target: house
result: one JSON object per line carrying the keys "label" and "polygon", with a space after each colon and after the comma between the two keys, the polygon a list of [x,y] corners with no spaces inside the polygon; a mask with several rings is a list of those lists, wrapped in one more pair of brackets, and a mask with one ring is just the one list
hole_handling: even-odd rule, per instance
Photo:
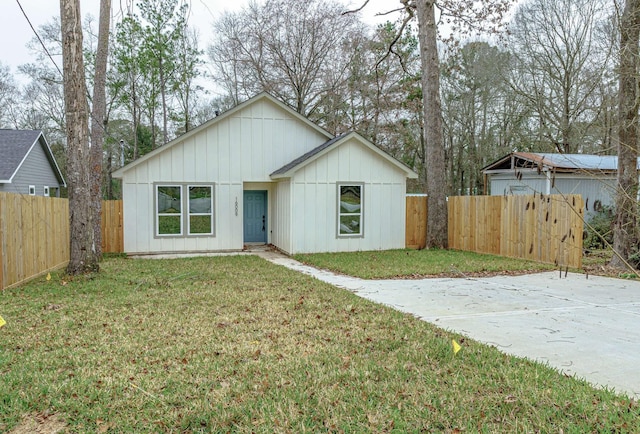
{"label": "house", "polygon": [[493,195],[522,195],[538,193],[549,194],[581,194],[585,203],[586,216],[601,209],[605,206],[613,206],[615,202],[615,193],[617,178],[617,156],[590,155],[578,154],[554,154],[540,153],[514,152],[490,164],[482,169],[485,181],[485,191]]}
{"label": "house", "polygon": [[139,254],[240,251],[249,243],[272,244],[288,254],[404,248],[406,178],[416,178],[417,174],[356,133],[349,133],[335,137],[268,94],[262,93],[194,129],[113,173],[113,177],[122,179],[125,253]]}
{"label": "house", "polygon": [[36,130],[20,130],[0,129],[0,192],[4,192],[42,196],[51,196],[60,197],[60,188],[66,186],[65,181],[42,131]]}

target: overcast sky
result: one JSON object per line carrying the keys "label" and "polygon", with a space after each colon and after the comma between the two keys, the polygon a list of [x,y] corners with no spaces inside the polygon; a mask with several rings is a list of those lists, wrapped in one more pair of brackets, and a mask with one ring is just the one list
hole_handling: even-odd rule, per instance
{"label": "overcast sky", "polygon": [[[17,74],[17,66],[35,60],[25,44],[35,35],[20,8],[18,1],[35,29],[48,22],[55,16],[59,16],[59,0],[0,0],[0,31],[1,51],[0,60],[2,64],[11,68],[12,73]],[[191,0],[191,15],[189,19],[190,25],[198,29],[201,38],[200,48],[205,49],[211,38],[210,24],[225,10],[237,10],[248,3],[248,0]],[[382,22],[387,19],[396,19],[397,15],[385,18],[375,17],[376,13],[388,11],[392,7],[400,6],[400,2],[391,0],[371,0],[363,12],[363,17],[367,22],[374,23]],[[99,10],[99,0],[81,0],[81,12],[84,17],[88,12],[97,18]],[[126,2],[119,0],[112,0],[113,13],[117,14],[121,4]],[[346,3],[355,7],[361,5],[365,0],[351,0]]]}

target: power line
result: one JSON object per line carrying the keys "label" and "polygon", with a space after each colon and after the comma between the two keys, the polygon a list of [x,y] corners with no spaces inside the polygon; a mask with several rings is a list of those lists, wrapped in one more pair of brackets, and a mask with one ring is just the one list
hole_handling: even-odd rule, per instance
{"label": "power line", "polygon": [[20,0],[16,0],[17,3],[26,20],[31,28],[36,37],[42,46],[45,52],[52,62],[61,76],[63,76],[63,74],[50,53],[42,40],[32,24],[28,16],[22,6]]}

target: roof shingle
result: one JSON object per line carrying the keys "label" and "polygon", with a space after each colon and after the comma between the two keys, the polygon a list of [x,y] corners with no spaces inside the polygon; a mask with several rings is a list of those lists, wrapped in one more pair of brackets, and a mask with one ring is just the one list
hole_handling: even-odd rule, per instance
{"label": "roof shingle", "polygon": [[8,180],[12,178],[29,151],[42,132],[38,130],[16,130],[0,129],[0,180]]}

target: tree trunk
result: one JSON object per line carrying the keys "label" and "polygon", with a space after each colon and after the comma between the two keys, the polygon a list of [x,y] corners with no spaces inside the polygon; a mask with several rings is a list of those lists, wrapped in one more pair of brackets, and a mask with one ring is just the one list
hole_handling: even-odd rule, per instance
{"label": "tree trunk", "polygon": [[611,265],[622,268],[626,265],[631,255],[638,252],[638,230],[637,225],[638,205],[637,201],[638,187],[638,172],[637,168],[638,150],[638,76],[637,78],[640,35],[640,0],[626,0],[621,22],[620,35],[619,75],[619,122],[618,165],[616,201],[616,220],[614,224],[614,249],[616,253],[611,260]]}
{"label": "tree trunk", "polygon": [[60,0],[63,65],[67,144],[67,171],[70,223],[70,261],[67,268],[68,274],[77,274],[99,270],[95,246],[93,224],[93,214],[91,210],[91,193],[90,158],[87,97],[82,46],[82,32],[79,0]]}
{"label": "tree trunk", "polygon": [[162,146],[168,142],[168,111],[166,97],[166,91],[165,91],[167,84],[165,81],[165,73],[164,69],[167,67],[164,64],[162,57],[160,57],[159,60],[160,88],[162,108],[163,126],[163,141]]}
{"label": "tree trunk", "polygon": [[437,43],[437,30],[435,18],[435,5],[433,0],[418,0],[416,3],[419,28],[419,40],[422,70],[422,82],[424,121],[425,125],[424,136],[426,145],[425,154],[425,172],[429,211],[428,215],[426,244],[427,248],[446,248],[448,244],[446,188],[446,177],[442,123],[442,111],[440,95],[440,70]]}
{"label": "tree trunk", "polygon": [[99,21],[98,42],[96,54],[91,125],[91,205],[93,213],[94,238],[97,258],[101,260],[102,252],[101,248],[102,240],[101,227],[102,205],[102,177],[103,145],[107,126],[106,111],[106,79],[108,52],[109,33],[111,0],[101,0]]}

